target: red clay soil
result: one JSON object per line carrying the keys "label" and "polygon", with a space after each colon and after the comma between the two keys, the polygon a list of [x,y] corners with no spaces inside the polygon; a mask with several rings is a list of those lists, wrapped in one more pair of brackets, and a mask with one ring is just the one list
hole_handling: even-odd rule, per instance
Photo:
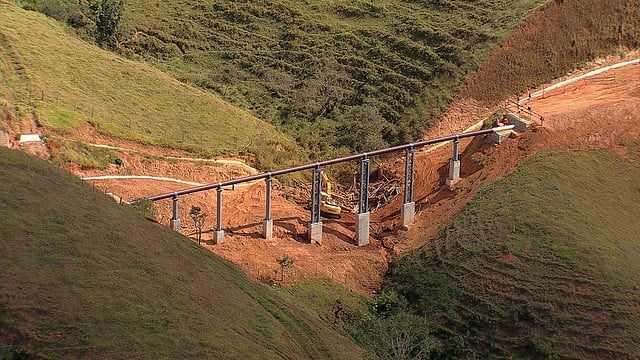
{"label": "red clay soil", "polygon": [[[308,239],[309,211],[287,199],[293,191],[276,184],[272,198],[272,217],[274,221],[274,239],[268,240],[261,239],[262,221],[265,215],[265,187],[262,182],[223,191],[223,227],[226,231],[224,244],[213,245],[211,230],[204,233],[205,247],[214,253],[237,264],[250,276],[260,281],[289,284],[322,274],[344,284],[347,288],[366,294],[379,289],[390,259],[421,247],[455,216],[460,213],[465,205],[481,188],[512,171],[528,157],[541,151],[554,149],[579,153],[589,149],[615,149],[624,159],[627,145],[640,140],[640,65],[631,65],[601,74],[594,82],[588,80],[532,100],[526,105],[545,116],[544,126],[536,123],[525,133],[498,146],[485,143],[483,138],[461,140],[461,181],[451,189],[445,185],[448,160],[451,156],[451,144],[431,151],[424,149],[417,152],[415,166],[415,197],[417,214],[415,224],[406,231],[398,228],[402,196],[398,196],[389,204],[372,214],[372,236],[370,245],[357,247],[354,240],[354,215],[346,214],[339,220],[323,220],[323,244],[309,244]],[[85,176],[121,173],[170,177],[202,183],[208,183],[246,175],[246,170],[229,165],[221,166],[154,160],[135,154],[121,153],[126,170],[112,168],[105,171],[83,171]],[[97,187],[116,194],[127,200],[173,191],[191,186],[167,182],[144,180],[106,180],[94,182]],[[471,101],[458,101],[445,116],[440,124],[425,136],[432,137],[459,132],[490,114],[493,109],[482,108]],[[183,234],[195,238],[195,228],[188,215],[191,205],[199,206],[208,216],[204,229],[215,227],[215,190],[180,197],[179,206]],[[171,216],[171,201],[167,200],[156,203],[157,220],[166,227]],[[396,177],[403,179],[404,156],[386,160]],[[296,260],[287,270],[282,281],[277,260],[285,255]],[[153,147],[125,144],[144,152],[156,153]],[[114,145],[114,140],[101,137],[100,141]],[[156,152],[167,156],[167,150]],[[88,141],[91,134],[83,134]]]}

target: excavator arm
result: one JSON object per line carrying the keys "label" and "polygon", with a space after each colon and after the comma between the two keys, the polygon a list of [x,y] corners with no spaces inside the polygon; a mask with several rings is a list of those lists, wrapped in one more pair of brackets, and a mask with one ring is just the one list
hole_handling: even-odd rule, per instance
{"label": "excavator arm", "polygon": [[321,173],[323,187],[326,191],[322,191],[321,204],[320,202],[321,211],[321,215],[328,218],[340,218],[341,214],[341,209],[339,205],[333,202],[332,198],[333,194],[332,189],[332,184],[327,176],[323,170]]}

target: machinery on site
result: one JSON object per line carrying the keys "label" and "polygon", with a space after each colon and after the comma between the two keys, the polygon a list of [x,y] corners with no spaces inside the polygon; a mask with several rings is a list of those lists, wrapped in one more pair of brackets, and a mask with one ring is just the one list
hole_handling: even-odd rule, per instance
{"label": "machinery on site", "polygon": [[320,206],[321,216],[328,218],[339,219],[341,215],[341,207],[336,203],[333,200],[332,184],[329,180],[327,176],[323,170],[321,173],[322,179],[322,184],[325,191],[321,191],[321,197]]}

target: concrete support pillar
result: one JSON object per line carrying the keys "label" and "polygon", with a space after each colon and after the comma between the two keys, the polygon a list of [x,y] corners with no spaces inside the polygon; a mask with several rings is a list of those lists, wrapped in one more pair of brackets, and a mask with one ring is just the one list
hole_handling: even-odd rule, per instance
{"label": "concrete support pillar", "polygon": [[453,156],[449,164],[449,175],[447,181],[447,185],[451,187],[452,186],[459,181],[460,177],[460,171],[459,148],[459,139],[456,135],[456,138],[453,143]]}
{"label": "concrete support pillar", "polygon": [[268,240],[272,239],[273,235],[273,221],[271,218],[271,196],[272,180],[270,172],[265,180],[266,188],[266,211],[265,218],[263,222],[263,238]]}
{"label": "concrete support pillar", "polygon": [[413,223],[415,214],[415,202],[408,202],[410,203],[405,203],[402,205],[401,214],[401,224],[402,228],[406,229]]}
{"label": "concrete support pillar", "polygon": [[449,163],[449,175],[447,181],[447,185],[452,186],[460,180],[460,160],[455,160],[451,159]]}
{"label": "concrete support pillar", "polygon": [[412,145],[410,148],[406,150],[405,165],[405,176],[404,199],[401,210],[401,228],[406,229],[413,223],[415,214],[415,203],[413,199],[414,183],[414,173],[415,151]]}
{"label": "concrete support pillar", "polygon": [[367,213],[362,213],[358,214],[355,226],[356,230],[356,238],[358,246],[363,246],[369,244],[369,235],[370,227],[369,229],[370,221],[370,212],[365,212]]}
{"label": "concrete support pillar", "polygon": [[174,195],[172,199],[172,211],[171,228],[175,231],[181,232],[179,231],[181,230],[180,221],[178,215],[178,197],[177,193],[174,193]]}
{"label": "concrete support pillar", "polygon": [[214,244],[220,244],[224,243],[224,230],[214,230],[213,233],[213,240]]}
{"label": "concrete support pillar", "polygon": [[175,231],[180,232],[181,228],[181,226],[180,219],[172,219],[171,222],[171,228]]}
{"label": "concrete support pillar", "polygon": [[363,246],[369,244],[369,235],[370,215],[368,203],[369,173],[369,169],[370,161],[366,154],[365,154],[361,161],[360,197],[359,210],[355,224],[356,240],[358,246]]}
{"label": "concrete support pillar", "polygon": [[310,243],[314,243],[321,244],[322,242],[322,222],[317,222],[315,223],[310,223],[309,228],[309,237]]}
{"label": "concrete support pillar", "polygon": [[216,227],[213,233],[214,238],[213,239],[215,244],[220,244],[224,243],[224,231],[222,228],[222,186],[216,187],[216,195],[217,199],[216,203],[217,207],[216,216]]}
{"label": "concrete support pillar", "polygon": [[264,220],[263,221],[263,233],[262,231],[263,238],[269,240],[273,238],[273,220],[271,219],[266,219]]}
{"label": "concrete support pillar", "polygon": [[320,221],[321,203],[321,196],[322,182],[321,173],[322,171],[319,165],[313,170],[312,187],[312,197],[311,220],[309,227],[309,237],[310,243],[322,244],[322,222]]}

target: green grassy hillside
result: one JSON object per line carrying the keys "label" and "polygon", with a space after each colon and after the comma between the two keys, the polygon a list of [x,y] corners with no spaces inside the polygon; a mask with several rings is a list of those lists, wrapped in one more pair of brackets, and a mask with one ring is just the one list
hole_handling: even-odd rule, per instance
{"label": "green grassy hillside", "polygon": [[51,358],[156,359],[160,358],[261,359],[339,359],[362,358],[362,350],[313,315],[303,312],[269,288],[253,283],[236,268],[174,232],[146,220],[129,207],[119,206],[106,196],[51,164],[31,158],[23,153],[0,148],[0,295],[0,358]]}
{"label": "green grassy hillside", "polygon": [[152,61],[182,81],[210,89],[232,102],[248,109],[296,137],[299,144],[310,149],[312,157],[327,156],[326,152],[341,147],[361,151],[409,141],[419,136],[452,99],[467,75],[474,71],[491,49],[543,0],[494,1],[367,1],[297,1],[283,0],[267,2],[235,1],[194,1],[187,4],[176,2],[162,2],[151,8],[146,1],[131,0],[125,2],[120,37],[122,50],[130,51]]}
{"label": "green grassy hillside", "polygon": [[[366,0],[299,1],[283,0],[267,2],[235,1],[158,1],[150,5],[149,1],[126,0],[123,7],[118,29],[110,46],[119,52],[152,62],[181,81],[212,91],[294,136],[299,144],[308,149],[312,158],[327,157],[339,152],[364,151],[410,140],[420,136],[423,131],[456,95],[458,88],[497,44],[544,0],[490,1],[409,1],[389,0],[373,2]],[[44,12],[77,28],[79,32],[91,39],[96,33],[99,8],[83,2],[23,0],[24,6]],[[106,0],[101,3],[118,4],[119,0]]]}
{"label": "green grassy hillside", "polygon": [[225,102],[216,96],[179,82],[149,65],[124,59],[79,39],[67,28],[54,20],[36,12],[25,11],[14,5],[0,2],[0,88],[10,89],[3,104],[19,116],[34,112],[38,121],[48,129],[65,134],[90,121],[103,133],[149,143],[169,146],[209,154],[237,152],[259,148],[266,152],[283,153],[291,152],[295,147],[295,143],[272,126]]}
{"label": "green grassy hillside", "polygon": [[443,342],[435,353],[447,357],[537,359],[548,358],[587,359],[628,359],[640,357],[640,289],[640,243],[637,238],[640,233],[640,147],[636,144],[631,162],[608,152],[598,152],[577,156],[560,153],[549,153],[535,157],[512,174],[482,190],[457,219],[418,253],[395,263],[378,306],[386,314],[403,310],[425,319],[434,337]]}

